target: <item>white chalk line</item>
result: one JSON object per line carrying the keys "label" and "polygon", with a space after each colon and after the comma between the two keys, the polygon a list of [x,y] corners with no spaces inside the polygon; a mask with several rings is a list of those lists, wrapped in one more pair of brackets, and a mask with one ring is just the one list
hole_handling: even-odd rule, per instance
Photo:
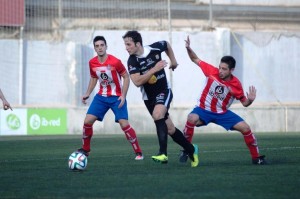
{"label": "white chalk line", "polygon": [[[39,161],[45,161],[50,160],[48,161],[55,160],[66,160],[69,158],[67,157],[65,158],[35,158],[29,159],[31,158],[21,159],[8,160],[2,159],[1,158],[0,163],[7,163],[20,162]],[[260,150],[267,151],[276,151],[281,150],[279,151],[286,150],[296,150],[300,149],[300,146],[285,146],[283,147],[278,147],[264,148],[260,148]],[[220,150],[213,150],[209,151],[203,150],[202,152],[200,148],[200,154],[203,153],[222,153],[248,151],[247,149],[238,149]],[[107,156],[101,156],[101,158],[121,157],[127,157],[130,155],[111,155]],[[152,156],[149,154],[144,154],[144,156]],[[167,153],[170,154],[175,154],[175,153]],[[176,153],[177,154],[180,154],[178,153],[180,152]]]}

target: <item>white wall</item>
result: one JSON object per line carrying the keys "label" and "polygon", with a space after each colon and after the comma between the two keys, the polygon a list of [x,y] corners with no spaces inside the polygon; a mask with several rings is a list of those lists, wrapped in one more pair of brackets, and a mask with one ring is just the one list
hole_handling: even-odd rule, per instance
{"label": "white wall", "polygon": [[[300,64],[300,39],[299,34],[269,33],[262,33],[252,32],[232,34],[228,29],[218,29],[212,32],[172,32],[172,44],[179,66],[172,74],[174,98],[173,105],[191,107],[195,104],[205,77],[198,67],[189,60],[184,45],[184,41],[189,34],[191,41],[191,45],[200,58],[217,66],[221,57],[227,54],[232,54],[237,60],[235,75],[239,77],[246,91],[250,85],[256,85],[258,92],[256,103],[299,103],[300,99],[300,92],[297,88],[300,83],[298,62]],[[66,33],[64,43],[55,43],[47,41],[27,41],[25,49],[25,91],[26,105],[37,106],[80,106],[80,97],[86,89],[89,80],[88,67],[88,61],[94,54],[92,44],[92,40],[95,35],[104,35],[108,43],[108,52],[117,56],[126,64],[128,56],[122,38],[126,31],[75,31]],[[18,106],[19,74],[18,70],[19,66],[18,42],[11,40],[0,40],[0,47],[3,53],[0,54],[0,71],[1,75],[0,82],[1,88],[12,105]],[[160,40],[169,40],[168,32],[141,31],[145,45]],[[139,89],[132,84],[127,97],[129,106],[143,106]]]}

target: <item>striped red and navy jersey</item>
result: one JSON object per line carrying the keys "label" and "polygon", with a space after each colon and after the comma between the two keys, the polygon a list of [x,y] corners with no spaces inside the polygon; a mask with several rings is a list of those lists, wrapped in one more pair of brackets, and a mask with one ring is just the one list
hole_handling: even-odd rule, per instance
{"label": "striped red and navy jersey", "polygon": [[121,96],[122,94],[122,85],[121,76],[125,73],[127,72],[125,67],[120,60],[112,55],[108,54],[108,56],[105,62],[104,63],[100,63],[97,56],[96,56],[89,61],[90,74],[92,78],[96,78],[99,80],[99,84],[100,88],[99,89],[98,94],[106,97],[109,96]]}
{"label": "striped red and navy jersey", "polygon": [[197,104],[200,108],[216,113],[222,113],[226,112],[234,100],[235,99],[239,100],[243,102],[247,99],[245,95],[241,84],[237,77],[233,76],[230,80],[224,81],[219,77],[219,69],[203,61],[199,61],[198,65],[202,70],[206,78],[206,82]]}

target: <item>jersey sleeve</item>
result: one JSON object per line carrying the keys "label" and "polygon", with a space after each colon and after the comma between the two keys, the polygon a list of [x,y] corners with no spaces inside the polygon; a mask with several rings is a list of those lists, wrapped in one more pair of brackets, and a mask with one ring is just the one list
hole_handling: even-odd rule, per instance
{"label": "jersey sleeve", "polygon": [[217,73],[218,73],[218,68],[215,67],[203,61],[199,61],[198,64],[198,65],[201,69],[206,77],[211,76],[209,75],[213,75]]}
{"label": "jersey sleeve", "polygon": [[128,60],[127,62],[128,70],[129,74],[133,74],[138,73],[140,72],[139,68],[139,64],[136,59],[137,59],[136,57],[131,55]]}
{"label": "jersey sleeve", "polygon": [[98,78],[97,74],[96,73],[94,69],[93,71],[93,63],[91,59],[89,62],[90,76],[93,78]]}
{"label": "jersey sleeve", "polygon": [[244,93],[243,87],[242,86],[239,80],[235,77],[234,78],[232,82],[230,90],[231,88],[231,91],[232,95],[238,100],[242,102],[243,102],[247,99]]}
{"label": "jersey sleeve", "polygon": [[122,60],[117,59],[116,62],[116,69],[117,71],[121,76],[127,72],[125,67],[121,61]]}

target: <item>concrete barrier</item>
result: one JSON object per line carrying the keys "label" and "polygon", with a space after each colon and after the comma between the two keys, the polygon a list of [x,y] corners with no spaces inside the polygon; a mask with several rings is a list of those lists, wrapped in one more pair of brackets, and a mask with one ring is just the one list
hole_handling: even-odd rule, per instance
{"label": "concrete barrier", "polygon": [[[300,104],[293,105],[288,104],[284,105],[253,105],[247,108],[243,107],[240,105],[233,105],[231,110],[240,115],[250,126],[253,132],[300,132],[300,117],[297,116],[300,114]],[[137,133],[145,134],[150,133],[156,134],[155,126],[151,117],[145,107],[135,107],[129,106],[129,121],[131,125],[135,129]],[[86,112],[86,108],[69,108],[68,113],[68,134],[81,134],[84,119]],[[96,122],[94,126],[94,134],[118,134],[123,133],[118,123],[114,123],[114,117],[113,112],[109,111],[102,122]],[[193,107],[172,107],[170,110],[171,117],[176,127],[183,130],[187,116]],[[208,126],[197,128],[195,128],[195,133],[206,132],[226,132],[226,130],[221,127],[214,124],[209,124]]]}

